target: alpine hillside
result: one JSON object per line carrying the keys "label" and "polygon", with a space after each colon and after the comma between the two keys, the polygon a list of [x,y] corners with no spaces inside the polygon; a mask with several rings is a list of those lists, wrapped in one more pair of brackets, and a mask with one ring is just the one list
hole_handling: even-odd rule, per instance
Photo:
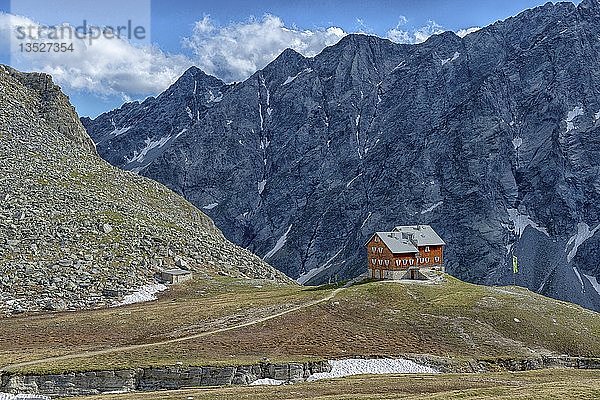
{"label": "alpine hillside", "polygon": [[[398,224],[430,223],[448,244],[446,254],[448,272],[467,281],[488,284],[517,284],[546,295],[600,310],[599,263],[600,227],[600,0],[584,0],[580,3],[550,3],[498,22],[462,38],[448,31],[417,45],[402,45],[368,35],[349,35],[311,59],[287,49],[275,60],[242,83],[226,84],[192,67],[169,89],[158,97],[128,104],[94,119],[81,120],[98,146],[99,154],[116,166],[132,170],[163,183],[206,212],[229,239],[255,253],[300,283],[319,283],[358,275],[366,270],[364,243],[375,230],[387,230]],[[518,256],[519,272],[513,276],[512,256]]]}
{"label": "alpine hillside", "polygon": [[165,187],[149,179],[115,168],[100,158],[68,99],[46,74],[22,73],[5,66],[0,66],[0,315],[43,310],[72,310],[118,304],[125,295],[146,285],[156,283],[153,276],[160,270],[176,265],[196,271],[198,279],[219,275],[266,279],[285,283],[289,280],[251,253],[228,242],[210,219],[186,201]]}

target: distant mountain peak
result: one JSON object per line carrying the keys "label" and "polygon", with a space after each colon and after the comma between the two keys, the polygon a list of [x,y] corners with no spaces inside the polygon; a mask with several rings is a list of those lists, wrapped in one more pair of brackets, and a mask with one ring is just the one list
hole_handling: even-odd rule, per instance
{"label": "distant mountain peak", "polygon": [[[127,164],[128,169],[142,165],[144,174],[166,184],[212,215],[228,237],[260,255],[269,255],[270,262],[301,282],[320,283],[353,276],[366,269],[363,247],[365,236],[399,222],[431,224],[449,239],[447,271],[469,281],[499,284],[514,282],[548,295],[600,310],[600,296],[591,285],[600,274],[596,263],[600,237],[597,232],[600,191],[596,177],[600,110],[598,44],[598,0],[584,0],[579,7],[567,2],[536,7],[482,29],[462,39],[453,32],[443,32],[418,45],[402,45],[383,38],[361,34],[350,34],[310,59],[289,48],[243,83],[225,86],[216,100],[191,95],[196,79],[183,76],[185,92],[163,94],[153,106],[138,111],[144,120],[133,125],[125,114],[116,131],[108,118],[89,124],[90,130],[111,135],[112,142],[99,144],[99,149],[112,163],[152,145],[142,164]],[[515,278],[510,267],[512,254],[517,255],[524,271]],[[188,129],[181,140],[174,139],[184,128]]]}
{"label": "distant mountain peak", "polygon": [[190,82],[193,80],[208,86],[221,86],[226,84],[223,81],[216,77],[208,74],[199,68],[195,66],[191,66],[178,78],[174,85],[176,85],[180,82]]}

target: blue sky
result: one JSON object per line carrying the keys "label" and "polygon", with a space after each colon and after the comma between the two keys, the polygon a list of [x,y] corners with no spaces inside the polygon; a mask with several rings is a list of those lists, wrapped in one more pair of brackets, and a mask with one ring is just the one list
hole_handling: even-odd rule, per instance
{"label": "blue sky", "polygon": [[[456,0],[449,1],[429,0],[359,0],[339,1],[329,0],[261,1],[215,0],[194,1],[190,0],[133,0],[114,3],[74,0],[28,0],[29,6],[23,8],[23,0],[14,0],[12,6],[9,0],[0,0],[0,11],[9,14],[17,9],[34,22],[44,24],[68,23],[74,25],[81,23],[82,15],[101,24],[110,24],[111,19],[128,17],[143,21],[146,10],[151,37],[144,43],[131,44],[105,41],[68,56],[44,58],[11,58],[5,35],[0,46],[0,61],[26,70],[42,70],[52,73],[76,106],[81,115],[95,115],[118,106],[127,100],[143,98],[160,93],[190,65],[195,65],[227,81],[242,80],[256,69],[261,68],[286,47],[293,47],[308,56],[316,54],[325,46],[335,43],[344,34],[358,32],[371,33],[397,41],[413,43],[441,30],[457,31],[472,27],[481,27],[516,14],[522,10],[543,4],[544,0],[484,0],[478,1]],[[76,1],[83,13],[60,11],[71,10],[69,3]],[[138,5],[135,11],[130,4]]]}

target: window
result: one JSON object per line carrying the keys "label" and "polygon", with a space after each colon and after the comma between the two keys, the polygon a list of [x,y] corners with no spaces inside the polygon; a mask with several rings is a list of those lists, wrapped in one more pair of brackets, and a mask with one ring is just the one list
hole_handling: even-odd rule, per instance
{"label": "window", "polygon": [[377,261],[376,259],[371,259],[371,263],[375,265]]}
{"label": "window", "polygon": [[384,262],[386,266],[389,266],[389,260],[385,260]]}
{"label": "window", "polygon": [[411,266],[414,265],[415,260],[411,259],[410,258],[409,263]]}
{"label": "window", "polygon": [[434,258],[435,262],[439,262],[440,261],[440,257],[435,256],[437,257]]}
{"label": "window", "polygon": [[383,264],[383,260],[379,260],[379,262],[378,262],[380,266]]}
{"label": "window", "polygon": [[371,246],[371,250],[374,254],[375,253],[377,249],[374,245],[372,248]]}
{"label": "window", "polygon": [[378,252],[381,253],[383,252],[383,248],[381,246],[379,249],[378,247]]}
{"label": "window", "polygon": [[[396,266],[400,266],[401,260],[395,260]],[[405,259],[404,261],[406,261]]]}
{"label": "window", "polygon": [[425,247],[425,252],[430,252],[430,247],[428,246]]}
{"label": "window", "polygon": [[407,265],[408,261],[409,260],[404,259],[403,261],[403,265]]}
{"label": "window", "polygon": [[428,256],[426,259],[425,257],[425,263],[429,263],[430,259]]}
{"label": "window", "polygon": [[379,242],[379,238],[377,235],[375,238],[375,242]]}

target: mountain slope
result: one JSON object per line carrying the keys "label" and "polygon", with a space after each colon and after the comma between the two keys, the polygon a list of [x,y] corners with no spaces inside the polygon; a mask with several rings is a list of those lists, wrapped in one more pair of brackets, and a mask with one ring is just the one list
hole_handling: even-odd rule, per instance
{"label": "mountain slope", "polygon": [[[401,224],[425,223],[433,225],[447,243],[448,271],[470,282],[493,284],[517,283],[544,294],[600,310],[600,293],[596,230],[600,224],[598,162],[600,118],[600,1],[584,0],[578,7],[571,3],[545,4],[461,38],[448,31],[419,45],[399,45],[374,37],[351,34],[310,60],[290,50],[244,82],[230,87],[221,100],[140,172],[167,185],[210,214],[228,238],[260,255],[293,278],[312,283],[358,275],[365,269],[364,241],[373,232]],[[83,121],[90,131],[109,128],[100,119]],[[511,256],[519,256],[520,273],[512,277]],[[119,157],[107,148],[100,151]]]}
{"label": "mountain slope", "polygon": [[229,243],[209,218],[170,190],[151,180],[114,168],[98,157],[91,141],[67,98],[46,74],[22,73],[0,65],[0,314],[44,309],[61,310],[113,304],[131,289],[153,282],[153,275],[159,270],[176,264],[189,266],[202,277],[218,273],[287,282],[286,278],[250,253]]}

